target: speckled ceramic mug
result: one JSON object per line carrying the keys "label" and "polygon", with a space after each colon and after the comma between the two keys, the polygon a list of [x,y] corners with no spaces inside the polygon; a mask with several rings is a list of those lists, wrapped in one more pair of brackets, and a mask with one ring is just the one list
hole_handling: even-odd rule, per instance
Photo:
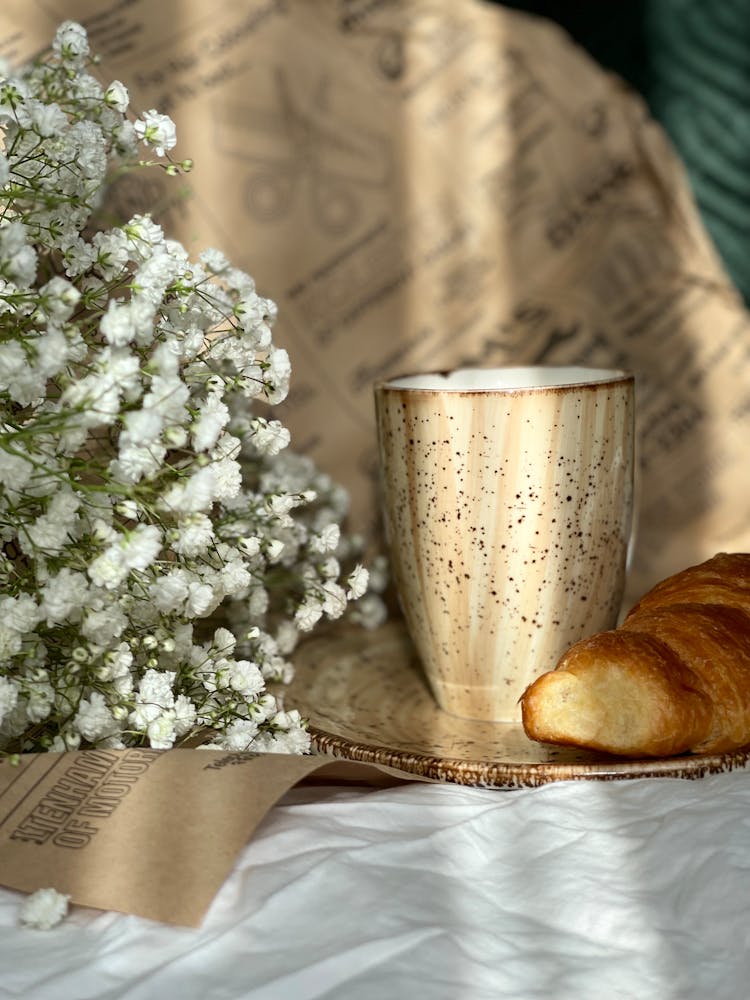
{"label": "speckled ceramic mug", "polygon": [[623,594],[633,497],[634,377],[627,372],[589,368],[541,367],[458,370],[450,373],[407,376],[376,383],[375,394],[385,521],[394,577],[407,624],[435,698],[444,710],[463,717],[512,722],[520,719],[519,698],[529,683],[554,665],[568,646],[586,635],[615,625]]}

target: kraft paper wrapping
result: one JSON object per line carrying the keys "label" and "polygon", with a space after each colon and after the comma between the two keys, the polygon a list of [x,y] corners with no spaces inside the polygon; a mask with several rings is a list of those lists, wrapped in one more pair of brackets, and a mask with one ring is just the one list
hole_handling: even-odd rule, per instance
{"label": "kraft paper wrapping", "polygon": [[0,53],[17,61],[41,49],[63,17],[86,24],[104,81],[120,77],[130,89],[133,109],[156,108],[174,117],[180,142],[175,155],[193,157],[197,166],[182,184],[150,172],[119,191],[123,211],[155,206],[163,224],[194,252],[216,245],[253,274],[261,291],[279,303],[278,342],[289,348],[293,371],[291,397],[278,414],[291,429],[293,447],[307,453],[351,491],[351,528],[376,538],[375,441],[371,383],[378,376],[464,364],[569,363],[628,366],[637,373],[640,472],[638,529],[629,590],[633,598],[673,571],[723,550],[750,549],[750,468],[743,455],[750,428],[750,323],[699,219],[683,170],[661,129],[649,119],[640,99],[594,63],[553,24],[473,0],[218,0],[208,6],[200,0],[43,0],[4,0],[0,14]]}
{"label": "kraft paper wrapping", "polygon": [[124,751],[100,750],[22,756],[18,766],[0,762],[0,885],[28,892],[51,886],[71,896],[72,903],[130,913],[168,923],[198,926],[240,852],[269,809],[292,785],[311,778],[328,783],[348,782],[387,786],[402,781],[388,768],[288,755],[233,753],[195,749],[170,750],[133,749]]}
{"label": "kraft paper wrapping", "polygon": [[[629,367],[637,373],[640,502],[629,594],[636,596],[667,574],[722,550],[750,550],[750,467],[744,456],[750,428],[750,322],[701,224],[680,162],[639,98],[598,67],[552,24],[474,0],[163,0],[4,0],[0,12],[0,55],[19,62],[47,45],[59,21],[71,17],[87,25],[103,82],[125,81],[135,110],[155,108],[174,117],[180,142],[174,158],[193,157],[196,169],[177,183],[154,171],[120,185],[115,196],[123,215],[147,209],[194,253],[214,245],[254,276],[260,290],[280,305],[276,341],[288,348],[293,366],[293,392],[277,414],[292,430],[292,442],[347,487],[352,497],[351,528],[378,538],[372,381],[384,375],[469,364],[568,363]],[[25,757],[19,770],[0,764],[0,882],[25,890],[52,883],[79,902],[196,924],[240,848],[272,803],[296,781],[322,765],[320,760],[265,757],[213,767],[203,751]],[[95,790],[110,781],[128,788],[108,815]],[[80,812],[87,781],[92,812]],[[224,835],[217,839],[215,817],[221,814]]]}

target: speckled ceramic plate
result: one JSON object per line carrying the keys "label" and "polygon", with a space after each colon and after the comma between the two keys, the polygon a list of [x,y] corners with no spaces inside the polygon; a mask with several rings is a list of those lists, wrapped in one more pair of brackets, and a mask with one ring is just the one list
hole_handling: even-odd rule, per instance
{"label": "speckled ceramic plate", "polygon": [[481,722],[457,718],[440,710],[430,694],[410,642],[401,623],[393,621],[375,632],[340,628],[308,639],[295,655],[296,677],[285,699],[308,719],[315,750],[334,757],[384,765],[402,772],[436,780],[476,786],[504,788],[539,785],[558,780],[613,780],[653,777],[698,778],[708,774],[746,767],[750,761],[750,748],[732,753],[635,760],[535,743],[526,737],[520,724]]}

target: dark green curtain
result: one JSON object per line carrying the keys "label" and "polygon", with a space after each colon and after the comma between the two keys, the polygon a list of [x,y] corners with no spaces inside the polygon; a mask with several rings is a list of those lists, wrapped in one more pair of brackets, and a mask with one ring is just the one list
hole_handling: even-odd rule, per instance
{"label": "dark green curtain", "polygon": [[686,166],[703,219],[735,284],[750,303],[750,0],[588,0],[561,2],[550,0],[507,0],[504,5],[549,18],[564,27],[599,63],[622,76],[645,98],[655,118],[663,124]]}

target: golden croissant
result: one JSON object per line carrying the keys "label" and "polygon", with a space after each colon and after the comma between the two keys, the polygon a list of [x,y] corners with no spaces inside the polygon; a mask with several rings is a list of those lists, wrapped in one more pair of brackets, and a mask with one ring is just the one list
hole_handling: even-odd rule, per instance
{"label": "golden croissant", "polygon": [[669,756],[689,751],[697,753],[724,752],[750,745],[750,554],[720,554],[706,562],[679,572],[657,585],[640,600],[617,629],[596,634],[573,645],[553,670],[541,676],[526,689],[521,700],[523,725],[528,736],[534,740],[584,747],[627,756]]}

